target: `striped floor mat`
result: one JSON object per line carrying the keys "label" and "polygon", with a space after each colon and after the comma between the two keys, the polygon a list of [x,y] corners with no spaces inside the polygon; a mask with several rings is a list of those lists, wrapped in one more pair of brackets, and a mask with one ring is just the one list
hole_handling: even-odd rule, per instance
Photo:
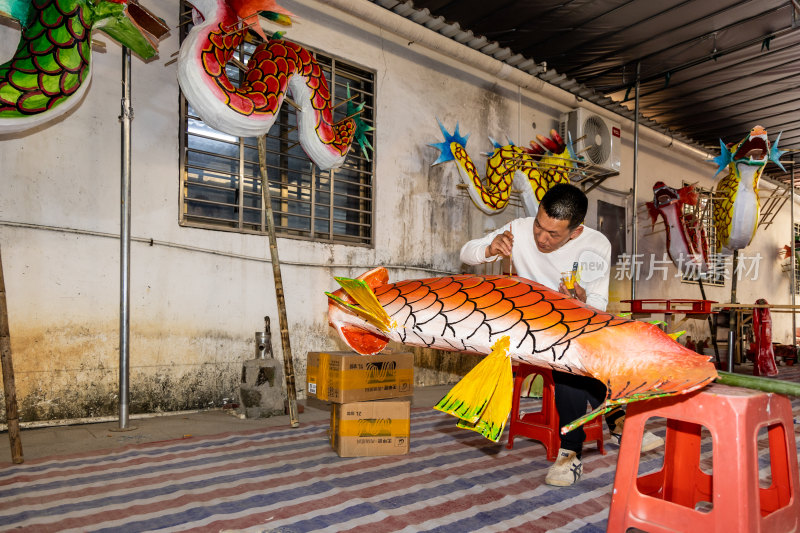
{"label": "striped floor mat", "polygon": [[[618,448],[610,439],[606,443],[607,455],[600,455],[590,443],[584,453],[584,479],[570,488],[551,488],[542,483],[549,464],[541,444],[517,437],[513,451],[505,449],[505,438],[495,445],[474,433],[456,428],[453,417],[428,409],[412,411],[411,451],[405,456],[341,459],[331,449],[327,439],[328,422],[307,424],[295,429],[284,428],[138,445],[111,452],[36,460],[0,469],[0,531],[96,531],[119,532],[149,531],[360,532],[474,532],[605,531]],[[642,472],[659,469],[661,458],[657,451],[643,455]],[[710,456],[710,439],[705,439],[704,453]],[[795,401],[795,415],[800,414],[800,401]],[[763,469],[770,473],[765,451]],[[653,426],[655,433],[663,436],[664,429]]]}

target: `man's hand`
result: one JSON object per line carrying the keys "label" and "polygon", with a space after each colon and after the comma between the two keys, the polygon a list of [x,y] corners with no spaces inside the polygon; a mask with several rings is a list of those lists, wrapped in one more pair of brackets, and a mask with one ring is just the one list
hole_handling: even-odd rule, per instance
{"label": "man's hand", "polygon": [[559,292],[568,296],[573,297],[585,303],[587,298],[585,289],[576,282],[573,289],[574,297],[566,287],[562,281],[559,286]]}
{"label": "man's hand", "polygon": [[506,256],[510,256],[512,252],[513,242],[513,235],[510,231],[506,231],[498,235],[497,235],[486,249],[485,254],[486,259],[497,255]]}

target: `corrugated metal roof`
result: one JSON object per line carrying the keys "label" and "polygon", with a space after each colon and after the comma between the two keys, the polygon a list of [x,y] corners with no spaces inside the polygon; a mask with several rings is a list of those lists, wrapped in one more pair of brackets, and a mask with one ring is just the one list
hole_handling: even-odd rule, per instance
{"label": "corrugated metal roof", "polygon": [[766,171],[772,179],[788,184],[795,155],[800,148],[800,34],[798,0],[597,0],[496,0],[371,0],[378,5],[628,119],[634,120],[633,98],[637,67],[640,72],[640,123],[709,153],[719,153],[719,138],[727,143],[740,141],[756,123],[765,127],[773,140],[783,130],[779,148],[790,150],[781,160],[788,161],[786,173],[770,163]]}

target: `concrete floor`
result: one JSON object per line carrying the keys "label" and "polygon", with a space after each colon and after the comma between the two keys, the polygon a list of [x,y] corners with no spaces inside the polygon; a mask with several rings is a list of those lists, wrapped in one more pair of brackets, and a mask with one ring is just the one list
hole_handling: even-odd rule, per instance
{"label": "concrete floor", "polygon": [[[262,428],[289,427],[289,416],[252,419],[241,419],[231,410],[214,409],[205,411],[140,416],[132,415],[127,430],[119,431],[119,420],[102,422],[30,428],[24,428],[20,431],[24,459],[28,461],[40,458],[99,450],[119,448],[133,444],[164,441],[232,432],[240,432]],[[412,398],[412,408],[433,407],[453,385],[417,387]],[[312,399],[298,401],[298,407],[303,406],[303,412],[298,415],[300,424],[324,420],[330,417],[329,404]],[[7,430],[0,433],[0,464],[11,463],[11,453]]]}

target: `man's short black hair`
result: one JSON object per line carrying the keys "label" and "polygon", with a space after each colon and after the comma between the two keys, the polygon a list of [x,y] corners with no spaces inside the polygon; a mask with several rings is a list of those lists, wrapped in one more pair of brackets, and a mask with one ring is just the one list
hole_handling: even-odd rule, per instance
{"label": "man's short black hair", "polygon": [[540,206],[549,217],[559,220],[568,220],[570,232],[583,223],[588,207],[588,200],[585,194],[577,187],[568,183],[559,183],[550,188],[545,194],[541,201]]}

